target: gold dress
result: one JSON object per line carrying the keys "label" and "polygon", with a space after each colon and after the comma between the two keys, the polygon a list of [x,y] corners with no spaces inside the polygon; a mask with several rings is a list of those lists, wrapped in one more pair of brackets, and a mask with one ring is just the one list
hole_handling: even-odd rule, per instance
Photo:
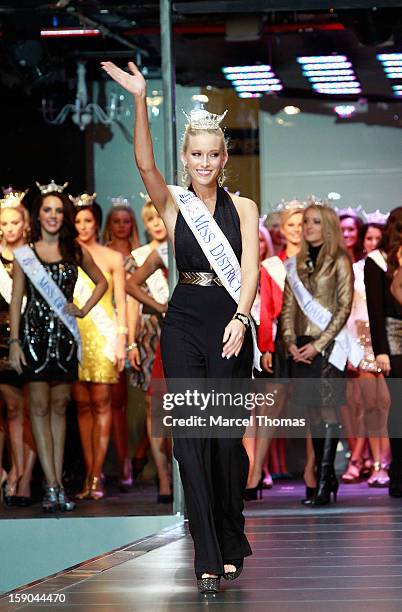
{"label": "gold dress", "polygon": [[[83,382],[114,384],[118,382],[118,372],[113,360],[115,355],[117,336],[117,326],[113,303],[113,282],[111,273],[103,272],[108,284],[108,289],[96,306],[90,312],[87,316],[81,319],[77,319],[82,341],[82,362],[79,366],[79,380]],[[74,294],[74,302],[81,308],[88,297],[88,288],[91,294],[95,285],[80,267],[79,267],[77,284]]]}

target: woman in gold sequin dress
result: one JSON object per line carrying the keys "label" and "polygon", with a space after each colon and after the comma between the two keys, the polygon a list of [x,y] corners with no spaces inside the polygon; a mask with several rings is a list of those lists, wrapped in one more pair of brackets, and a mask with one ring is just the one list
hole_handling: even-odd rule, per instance
{"label": "woman in gold sequin dress", "polygon": [[[108,289],[96,308],[91,311],[90,315],[79,321],[83,350],[82,364],[79,368],[79,381],[74,386],[74,398],[77,403],[79,428],[85,463],[86,475],[83,490],[77,495],[78,499],[93,499],[98,500],[104,497],[104,490],[101,475],[110,437],[112,420],[112,385],[117,384],[120,372],[124,369],[127,327],[126,316],[125,275],[122,255],[111,249],[98,244],[97,236],[101,221],[101,212],[99,206],[93,202],[93,196],[83,195],[75,199],[75,225],[78,232],[79,241],[90,253],[104,275],[108,283]],[[74,301],[79,307],[91,287],[91,281],[80,268],[79,275],[74,294]]]}

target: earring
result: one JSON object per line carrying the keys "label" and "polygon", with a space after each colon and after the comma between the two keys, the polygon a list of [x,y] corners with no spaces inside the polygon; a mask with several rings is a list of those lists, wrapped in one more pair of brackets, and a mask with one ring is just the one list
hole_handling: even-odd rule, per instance
{"label": "earring", "polygon": [[225,181],[226,179],[225,168],[224,165],[221,169],[220,173],[219,173],[217,181],[219,186],[220,187],[222,188]]}
{"label": "earring", "polygon": [[189,174],[188,176],[187,166],[183,166],[182,175],[182,183],[186,188],[188,184]]}

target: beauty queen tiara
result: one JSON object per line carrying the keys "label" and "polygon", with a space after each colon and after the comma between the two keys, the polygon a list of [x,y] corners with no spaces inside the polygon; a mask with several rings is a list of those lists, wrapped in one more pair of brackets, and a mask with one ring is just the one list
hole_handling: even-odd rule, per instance
{"label": "beauty queen tiara", "polygon": [[62,193],[67,186],[68,186],[68,182],[65,182],[64,185],[60,185],[56,184],[54,180],[52,179],[50,183],[46,185],[41,185],[36,180],[36,184],[39,189],[40,190],[42,195],[45,195],[53,192]]}
{"label": "beauty queen tiara", "polygon": [[12,191],[6,190],[5,197],[2,199],[0,199],[0,206],[2,209],[9,208],[15,208],[22,205],[22,200],[28,190],[23,192],[19,191]]}
{"label": "beauty queen tiara", "polygon": [[130,208],[131,207],[130,200],[126,197],[125,197],[121,195],[119,196],[110,198],[112,205],[113,208],[120,207]]}
{"label": "beauty queen tiara", "polygon": [[189,116],[183,109],[182,111],[187,119],[188,123],[187,127],[190,129],[199,130],[215,130],[219,128],[222,121],[226,115],[228,111],[227,110],[221,115],[211,113],[205,109],[192,109]]}
{"label": "beauty queen tiara", "polygon": [[340,209],[336,207],[334,209],[338,217],[344,216],[353,217],[359,217],[362,213],[363,209],[360,205],[355,208],[351,207]]}
{"label": "beauty queen tiara", "polygon": [[91,195],[85,192],[86,193],[81,194],[76,197],[72,197],[71,194],[69,197],[74,206],[78,207],[91,206],[92,206],[96,197],[96,192],[95,192]]}
{"label": "beauty queen tiara", "polygon": [[367,213],[364,209],[362,213],[366,223],[370,224],[371,223],[376,223],[381,225],[385,225],[387,221],[390,214],[389,212],[384,214],[378,209],[375,212],[371,213]]}
{"label": "beauty queen tiara", "polygon": [[286,211],[295,210],[303,210],[306,206],[306,202],[298,200],[295,198],[289,201],[282,200],[277,206],[274,210],[273,212],[281,213]]}

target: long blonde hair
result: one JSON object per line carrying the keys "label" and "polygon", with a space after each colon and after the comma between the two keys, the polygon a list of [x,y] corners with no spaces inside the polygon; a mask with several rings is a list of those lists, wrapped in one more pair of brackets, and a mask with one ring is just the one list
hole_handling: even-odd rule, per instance
{"label": "long blonde hair", "polygon": [[[319,205],[313,202],[304,209],[304,217],[308,210],[312,209],[320,213],[322,221],[323,235],[324,241],[317,260],[316,269],[320,268],[325,257],[329,255],[334,262],[340,252],[347,254],[344,243],[343,236],[338,216],[328,205]],[[297,257],[297,266],[299,270],[306,270],[306,261],[308,257],[309,248],[309,244],[306,240],[303,233],[302,238],[301,249]]]}
{"label": "long blonde hair", "polygon": [[111,230],[111,224],[112,218],[114,213],[123,211],[128,213],[130,217],[131,221],[131,232],[129,237],[129,241],[131,246],[131,250],[137,248],[140,244],[139,235],[136,217],[134,212],[129,206],[121,205],[122,206],[117,205],[112,207],[109,211],[106,219],[105,226],[103,234],[103,243],[106,245],[113,241],[113,236]]}

